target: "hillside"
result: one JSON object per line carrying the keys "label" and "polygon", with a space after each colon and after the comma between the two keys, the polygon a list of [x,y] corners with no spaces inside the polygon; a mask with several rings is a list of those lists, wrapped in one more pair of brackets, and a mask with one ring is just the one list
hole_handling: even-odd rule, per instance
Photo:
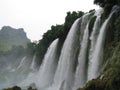
{"label": "hillside", "polygon": [[16,29],[9,26],[5,26],[1,28],[3,29],[0,30],[0,51],[6,51],[11,49],[13,45],[14,46],[20,46],[20,45],[24,47],[26,47],[27,43],[31,42],[30,41],[27,37],[26,34],[22,28]]}
{"label": "hillside", "polygon": [[[26,85],[26,90],[27,90],[28,86],[35,88],[39,90],[120,90],[120,35],[120,1],[116,0],[94,0],[94,4],[100,5],[101,8],[98,10],[92,10],[86,13],[80,12],[68,12],[67,15],[65,19],[65,23],[61,25],[51,26],[51,29],[44,33],[43,38],[36,44],[32,43],[29,45],[27,53],[29,52],[29,49],[34,48],[30,51],[33,51],[32,55],[31,53],[32,59],[32,63],[36,63],[33,66],[35,65],[36,72],[30,71],[30,74],[27,69],[25,72],[20,75],[17,73],[14,75],[15,72],[21,72],[18,70],[12,72],[13,79],[9,78],[9,73],[10,72],[6,71],[8,74],[8,81],[14,80],[11,82],[7,86],[5,82],[1,82],[5,87],[9,87],[11,84],[15,86],[14,82],[16,82],[15,77],[16,79],[16,74],[21,77],[25,75],[26,77],[23,80],[18,78],[19,79],[17,80],[22,82],[21,88],[24,88]],[[23,71],[26,68],[30,68],[30,63],[27,67],[28,61],[26,64],[22,63],[26,66],[23,68],[19,70]],[[10,90],[13,88],[9,88],[7,89],[3,89],[6,90]],[[1,78],[3,78],[3,74],[1,74]],[[36,66],[40,68],[36,69]],[[19,83],[16,84],[19,86]],[[26,76],[27,73],[28,76]],[[34,57],[35,54],[35,59]],[[24,61],[24,56],[23,59]]]}

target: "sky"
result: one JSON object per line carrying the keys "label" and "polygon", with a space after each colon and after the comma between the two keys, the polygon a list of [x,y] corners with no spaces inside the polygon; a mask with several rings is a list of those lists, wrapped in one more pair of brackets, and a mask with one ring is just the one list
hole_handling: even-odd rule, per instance
{"label": "sky", "polygon": [[61,24],[63,24],[65,20],[66,12],[71,11],[82,11],[87,12],[92,9],[98,9],[99,7],[95,5],[93,5],[93,0],[0,0],[0,28],[2,28],[4,26],[10,26],[14,28],[24,28],[24,30],[27,34],[27,37],[33,41],[35,40],[39,40],[41,39],[43,34],[48,30],[49,30],[52,25]]}

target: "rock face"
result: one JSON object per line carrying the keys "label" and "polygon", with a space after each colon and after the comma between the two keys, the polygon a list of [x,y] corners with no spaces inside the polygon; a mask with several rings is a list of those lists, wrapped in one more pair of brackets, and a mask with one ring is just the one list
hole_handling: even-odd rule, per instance
{"label": "rock face", "polygon": [[27,37],[26,34],[22,28],[16,29],[13,28],[9,26],[5,26],[1,28],[3,29],[0,30],[0,51],[6,51],[11,49],[13,45],[14,46],[21,46],[26,47],[27,43],[31,42],[30,41]]}

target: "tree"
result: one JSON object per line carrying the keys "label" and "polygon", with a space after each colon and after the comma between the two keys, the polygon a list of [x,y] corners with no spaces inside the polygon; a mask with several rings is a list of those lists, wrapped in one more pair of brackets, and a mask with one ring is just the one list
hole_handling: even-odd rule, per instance
{"label": "tree", "polygon": [[103,7],[107,4],[110,4],[111,6],[116,5],[120,5],[120,0],[94,0],[94,4],[101,5],[99,6]]}

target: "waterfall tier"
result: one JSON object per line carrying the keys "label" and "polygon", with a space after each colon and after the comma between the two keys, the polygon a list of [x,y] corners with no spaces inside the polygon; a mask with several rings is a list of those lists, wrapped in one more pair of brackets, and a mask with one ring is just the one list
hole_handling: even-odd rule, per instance
{"label": "waterfall tier", "polygon": [[[83,87],[87,81],[96,78],[100,75],[103,59],[103,54],[106,36],[106,31],[110,21],[114,13],[115,13],[119,7],[115,6],[108,17],[104,22],[100,19],[103,13],[103,9],[101,9],[97,11],[89,13],[87,13],[80,18],[77,19],[73,24],[64,42],[61,42],[61,39],[56,39],[52,42],[47,50],[46,54],[45,54],[40,67],[38,71],[36,68],[36,52],[35,54],[31,56],[27,55],[21,58],[22,57],[18,58],[17,59],[15,63],[14,60],[9,64],[7,60],[5,61],[0,61],[5,63],[6,65],[5,69],[1,72],[0,73],[0,89],[4,87],[14,85],[18,85],[22,87],[24,89],[31,85],[39,90],[75,90],[80,87]],[[90,24],[93,17],[95,17],[95,19],[92,30],[89,30]],[[2,67],[4,66],[0,64],[1,68]]]}

